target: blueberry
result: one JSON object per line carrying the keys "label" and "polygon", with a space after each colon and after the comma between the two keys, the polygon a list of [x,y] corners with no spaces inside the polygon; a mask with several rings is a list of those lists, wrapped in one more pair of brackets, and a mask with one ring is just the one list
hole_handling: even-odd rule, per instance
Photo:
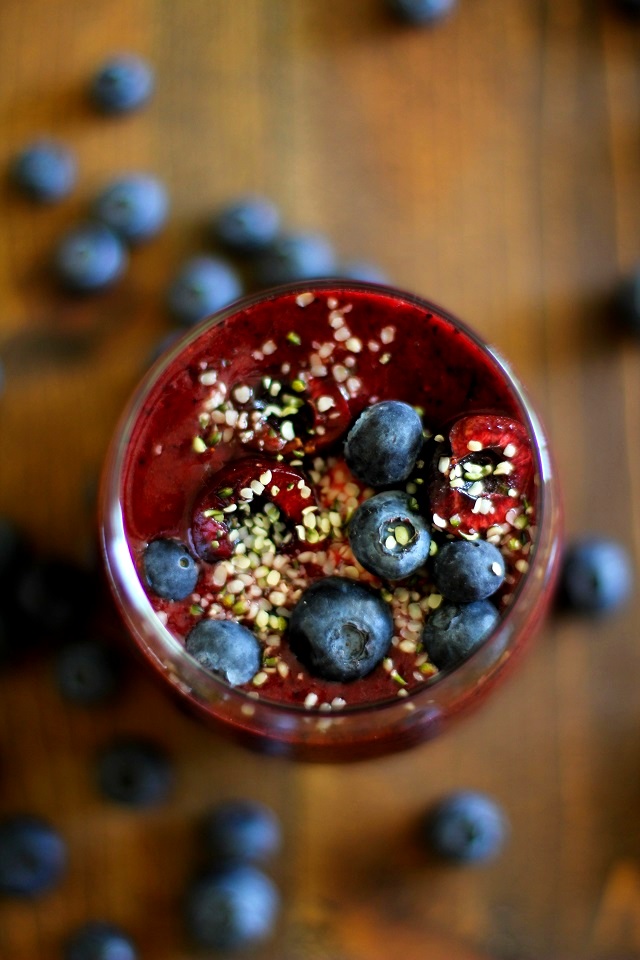
{"label": "blueberry", "polygon": [[25,626],[32,625],[33,629],[57,637],[65,637],[82,630],[94,608],[98,587],[97,579],[94,573],[69,561],[58,558],[38,558],[26,566],[16,585],[15,605]]}
{"label": "blueberry", "polygon": [[99,921],[89,921],[77,929],[66,942],[63,955],[64,960],[138,960],[139,954],[133,942],[126,932],[116,925],[111,923]]}
{"label": "blueberry", "polygon": [[212,234],[214,239],[231,252],[241,254],[251,254],[263,250],[275,241],[280,225],[280,213],[274,203],[262,196],[246,196],[226,205],[217,213],[212,223]]}
{"label": "blueberry", "polygon": [[35,816],[25,815],[13,815],[0,821],[0,894],[18,896],[33,896],[44,893],[54,887],[60,879],[66,864],[66,845],[55,829],[45,821]]}
{"label": "blueberry", "polygon": [[202,839],[207,857],[213,860],[235,860],[249,862],[255,862],[267,860],[279,850],[281,843],[281,831],[279,822],[272,810],[263,804],[256,801],[235,799],[219,803],[206,814],[202,822]]}
{"label": "blueberry", "polygon": [[71,150],[62,143],[52,140],[42,139],[27,146],[16,155],[11,164],[10,175],[12,182],[26,195],[34,200],[47,203],[60,200],[69,194],[76,182],[77,166],[75,156]]}
{"label": "blueberry", "polygon": [[172,765],[165,750],[155,743],[144,739],[122,739],[114,742],[99,753],[97,763],[97,780],[99,788],[104,796],[120,804],[136,807],[144,807],[156,804],[164,800],[168,795],[173,779]]}
{"label": "blueberry", "polygon": [[69,290],[82,293],[96,292],[110,286],[122,276],[126,268],[128,260],[126,250],[118,236],[105,225],[97,223],[87,223],[78,226],[67,232],[59,243],[54,254],[54,271],[63,285]]}
{"label": "blueberry", "polygon": [[473,791],[458,791],[440,800],[427,814],[422,825],[422,836],[429,849],[445,859],[459,863],[479,863],[494,859],[500,852],[506,840],[509,828],[506,818],[500,807],[489,796]]}
{"label": "blueberry", "polygon": [[423,24],[431,24],[441,19],[453,10],[456,5],[457,0],[387,0],[387,6],[391,13],[403,22],[416,25]]}
{"label": "blueberry", "polygon": [[[629,332],[640,337],[640,266],[633,271],[619,281],[613,297],[613,309],[617,323]],[[640,1],[637,8],[640,12]]]}
{"label": "blueberry", "polygon": [[91,98],[97,107],[104,112],[114,114],[132,111],[144,104],[151,96],[155,82],[154,74],[149,64],[139,56],[128,54],[123,54],[109,58],[98,70],[92,79],[90,89]]}
{"label": "blueberry", "polygon": [[624,547],[618,542],[602,537],[590,537],[576,541],[568,546],[563,557],[560,590],[560,596],[570,608],[583,613],[605,613],[621,607],[631,594],[633,586],[633,575],[630,557]]}
{"label": "blueberry", "polygon": [[387,491],[378,494],[365,501],[356,509],[349,523],[349,539],[354,555],[364,568],[377,575],[392,580],[402,579],[410,575],[425,563],[429,555],[431,539],[428,526],[417,510],[416,501],[407,494],[397,491]]}
{"label": "blueberry", "polygon": [[199,577],[199,568],[185,545],[177,540],[169,539],[158,539],[149,543],[144,551],[143,565],[146,582],[155,594],[165,599],[178,600],[183,599],[194,591]]}
{"label": "blueberry", "polygon": [[150,239],[158,233],[166,221],[169,204],[166,188],[158,179],[150,175],[136,174],[119,178],[105,188],[95,201],[94,210],[95,216],[121,237],[124,241],[134,244]]}
{"label": "blueberry", "polygon": [[416,411],[406,403],[391,400],[379,402],[365,409],[356,420],[348,434],[344,448],[346,462],[356,476],[373,487],[395,484],[407,479],[413,469],[422,445],[423,438],[421,421]]}
{"label": "blueberry", "polygon": [[384,284],[388,283],[389,279],[386,273],[379,267],[375,264],[365,261],[356,260],[347,262],[340,267],[338,274],[341,278],[354,281]]}
{"label": "blueberry", "polygon": [[474,541],[449,541],[440,548],[433,560],[432,572],[437,589],[446,598],[456,603],[465,603],[485,599],[495,593],[502,584],[505,576],[505,567],[502,555],[496,546],[484,540]]}
{"label": "blueberry", "polygon": [[70,643],[62,647],[56,656],[54,668],[56,682],[59,692],[65,700],[84,706],[99,705],[112,699],[118,689],[120,677],[120,663],[112,647],[104,641],[97,639],[88,639]]}
{"label": "blueberry", "polygon": [[283,234],[258,258],[256,265],[256,280],[261,287],[269,287],[299,281],[336,275],[338,271],[334,251],[330,242],[323,235],[307,232]]}
{"label": "blueberry", "polygon": [[185,907],[186,927],[191,938],[198,946],[215,950],[236,950],[250,947],[265,939],[272,933],[279,909],[280,899],[277,889],[269,877],[253,866],[247,865],[233,865],[205,873],[194,882],[188,892]]}
{"label": "blueberry", "polygon": [[446,669],[456,665],[467,657],[480,645],[500,619],[498,612],[489,600],[479,600],[471,603],[458,604],[445,601],[428,617],[422,635],[422,643],[432,663],[440,669]]}
{"label": "blueberry", "polygon": [[393,634],[393,621],[390,609],[377,592],[367,585],[347,578],[329,577],[315,582],[305,590],[292,612],[289,627],[289,636],[292,649],[312,673],[329,680],[348,681],[364,677],[383,659],[389,648]]}
{"label": "blueberry", "polygon": [[169,287],[168,294],[168,303],[169,309],[175,320],[186,326],[190,326],[221,309],[240,297],[243,291],[240,279],[233,267],[227,261],[220,258],[200,256],[189,260],[182,266]]}
{"label": "blueberry", "polygon": [[251,631],[235,621],[224,621],[205,619],[194,626],[187,636],[185,643],[186,650],[192,656],[206,669],[221,676],[230,684],[235,686],[249,682],[260,669],[261,661],[261,647],[259,641]]}

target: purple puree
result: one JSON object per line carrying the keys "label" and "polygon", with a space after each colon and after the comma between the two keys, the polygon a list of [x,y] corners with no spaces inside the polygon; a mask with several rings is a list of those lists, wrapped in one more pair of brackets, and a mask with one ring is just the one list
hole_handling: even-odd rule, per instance
{"label": "purple puree", "polygon": [[[199,420],[206,403],[222,381],[229,399],[237,385],[255,385],[268,375],[287,386],[301,373],[328,392],[339,385],[348,399],[348,417],[343,418],[341,439],[361,410],[376,400],[399,399],[422,409],[424,427],[436,434],[462,416],[487,411],[520,420],[521,415],[505,376],[468,336],[442,316],[385,292],[337,289],[320,291],[310,304],[300,305],[300,294],[273,295],[206,329],[165,369],[150,391],[140,417],[133,428],[123,481],[125,524],[132,554],[139,570],[145,544],[158,537],[177,537],[192,548],[192,507],[221,468],[236,458],[257,455],[240,441],[237,431],[203,450],[194,447],[194,438],[210,435]],[[366,678],[345,685],[311,676],[288,649],[285,629],[279,645],[267,651],[266,681],[244,685],[265,699],[317,705],[337,699],[350,703],[372,703],[397,697],[400,686],[404,694],[430,678],[436,671],[401,649],[392,649],[393,669],[382,663]],[[175,635],[183,638],[191,627],[215,608],[219,588],[211,583],[216,564],[201,562],[201,576],[194,596],[173,603],[148,594],[153,605]],[[315,458],[335,458],[329,471],[339,486],[353,481],[342,460],[342,439],[303,458],[287,452],[284,462],[303,461],[297,468],[309,477]],[[424,580],[385,584],[358,568],[358,576],[388,591],[406,587],[405,608],[423,590],[435,590]],[[330,552],[330,542],[311,546],[295,540],[284,549],[290,560],[312,549]],[[508,580],[499,602],[507,602],[522,574],[507,557]],[[308,581],[328,574],[310,560],[303,572]],[[371,495],[360,482],[356,499]],[[331,313],[331,298],[338,302],[338,313]],[[327,373],[309,374],[310,366],[317,371],[324,365]],[[240,614],[237,618],[251,627],[252,623]],[[332,343],[332,355],[323,357]]]}

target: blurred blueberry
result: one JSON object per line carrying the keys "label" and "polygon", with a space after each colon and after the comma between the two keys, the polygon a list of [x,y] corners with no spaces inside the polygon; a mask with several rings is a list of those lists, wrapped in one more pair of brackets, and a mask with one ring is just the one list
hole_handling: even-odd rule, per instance
{"label": "blurred blueberry", "polygon": [[94,212],[97,218],[116,233],[125,241],[132,244],[140,243],[155,236],[165,224],[169,207],[168,194],[163,184],[154,176],[143,174],[131,174],[120,178],[108,185],[95,201]]}
{"label": "blurred blueberry", "polygon": [[121,54],[110,58],[102,64],[93,77],[90,86],[90,95],[95,105],[104,112],[113,114],[124,113],[134,110],[144,104],[151,96],[155,83],[154,71],[142,57],[130,54]]}
{"label": "blurred blueberry", "polygon": [[398,19],[406,23],[416,25],[426,25],[435,23],[451,12],[455,7],[458,0],[386,0],[388,9]]}
{"label": "blurred blueberry", "polygon": [[97,578],[93,573],[67,560],[58,558],[37,558],[26,566],[16,585],[15,605],[21,617],[35,629],[54,637],[73,636],[83,631],[88,618],[93,611],[97,593]]}
{"label": "blurred blueberry", "polygon": [[614,318],[617,323],[629,332],[640,337],[640,267],[638,267],[620,279],[614,292],[613,302]]}
{"label": "blurred blueberry", "polygon": [[292,282],[337,275],[338,269],[335,254],[331,243],[323,235],[307,232],[283,234],[256,259],[256,280],[261,287],[269,287]]}
{"label": "blurred blueberry", "polygon": [[85,706],[99,705],[112,699],[118,689],[121,673],[120,662],[113,648],[106,641],[98,639],[88,639],[70,643],[62,647],[57,654],[54,665],[54,670],[57,687],[62,697],[70,702]]}
{"label": "blurred blueberry", "polygon": [[281,831],[278,819],[270,808],[256,801],[244,799],[235,799],[219,803],[205,814],[202,821],[202,841],[207,857],[212,860],[236,860],[248,862],[257,862],[267,860],[279,850],[281,843]]}
{"label": "blurred blueberry", "polygon": [[440,800],[427,814],[422,825],[423,840],[434,853],[448,860],[460,863],[479,863],[494,859],[500,852],[506,840],[509,830],[507,819],[498,804],[486,795],[473,791],[458,791]]}
{"label": "blurred blueberry", "polygon": [[125,247],[117,235],[105,225],[98,223],[86,223],[72,229],[60,240],[54,255],[54,270],[62,284],[69,290],[82,293],[96,292],[108,287],[122,276],[126,268],[128,259]]}
{"label": "blurred blueberry", "polygon": [[213,238],[231,252],[241,254],[252,254],[269,246],[275,239],[279,231],[281,218],[279,210],[271,200],[260,196],[247,196],[238,199],[222,207],[213,219],[211,229]]}
{"label": "blurred blueberry", "polygon": [[186,326],[191,326],[228,305],[241,296],[243,291],[239,276],[231,265],[223,259],[205,256],[200,256],[189,260],[182,266],[170,286],[168,293],[168,307],[176,321]]}
{"label": "blurred blueberry", "polygon": [[114,924],[100,921],[88,921],[75,931],[66,942],[63,955],[64,960],[138,960],[139,954],[131,938],[119,927]]}
{"label": "blurred blueberry", "polygon": [[252,865],[230,865],[207,873],[197,879],[188,890],[185,906],[185,919],[189,936],[198,946],[214,950],[237,950],[249,948],[264,940],[272,933],[278,913],[280,898],[277,890],[271,879]]}
{"label": "blurred blueberry", "polygon": [[69,147],[55,140],[41,139],[25,147],[13,158],[10,168],[10,176],[13,183],[26,195],[34,200],[47,203],[57,201],[67,196],[75,185],[77,174],[77,164],[75,155]]}
{"label": "blurred blueberry", "polygon": [[66,865],[66,845],[55,829],[45,821],[36,816],[26,815],[15,815],[4,818],[0,823],[0,894],[19,896],[35,896],[46,892],[55,886],[60,879]]}
{"label": "blurred blueberry", "polygon": [[621,607],[629,597],[633,588],[633,572],[630,556],[622,544],[604,537],[588,537],[569,544],[564,553],[561,575],[560,600],[574,610],[584,613],[606,613]]}
{"label": "blurred blueberry", "polygon": [[124,805],[136,807],[146,807],[164,801],[169,793],[173,778],[172,764],[165,750],[155,743],[144,739],[129,738],[117,740],[99,753],[97,767],[99,788],[105,797]]}
{"label": "blurred blueberry", "polygon": [[340,268],[337,275],[342,279],[373,283],[386,284],[389,282],[388,275],[380,268],[376,265],[367,261],[354,260],[344,263]]}

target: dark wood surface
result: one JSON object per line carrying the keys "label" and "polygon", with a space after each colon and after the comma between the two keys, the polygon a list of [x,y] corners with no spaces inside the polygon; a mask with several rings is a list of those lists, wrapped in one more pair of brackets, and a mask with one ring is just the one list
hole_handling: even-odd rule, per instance
{"label": "dark wood surface", "polygon": [[[43,132],[67,140],[78,152],[80,177],[74,195],[52,208],[37,208],[3,188],[0,233],[0,352],[7,384],[0,402],[0,511],[19,523],[42,551],[88,563],[96,535],[90,495],[118,414],[167,323],[163,302],[167,280],[185,255],[204,249],[203,222],[220,203],[247,191],[261,191],[278,201],[290,226],[325,231],[345,258],[373,259],[401,286],[427,296],[466,319],[506,354],[536,401],[549,430],[564,491],[568,536],[590,531],[620,538],[636,556],[640,547],[640,346],[618,335],[605,305],[612,286],[640,254],[640,28],[594,0],[461,0],[456,13],[434,30],[400,28],[386,19],[377,0],[129,0],[4,0],[0,6],[0,114],[3,166],[13,151]],[[0,690],[0,808],[40,813],[58,825],[69,843],[69,869],[61,886],[37,901],[0,903],[1,960],[41,960],[61,956],[61,941],[76,924],[93,916],[113,920],[132,931],[144,959],[190,958],[179,920],[180,894],[196,860],[195,822],[207,805],[226,796],[250,796],[270,803],[284,821],[285,848],[271,869],[283,893],[283,916],[275,939],[255,956],[285,960],[374,960],[387,957],[525,960],[626,960],[640,955],[640,655],[637,602],[600,623],[557,617],[547,626],[530,658],[484,709],[439,741],[396,757],[348,766],[306,766],[250,755],[181,715],[135,665],[116,704],[93,711],[65,705],[53,685],[49,654],[3,675]],[[47,260],[60,232],[80,218],[99,186],[123,170],[151,170],[168,182],[173,214],[163,236],[134,252],[126,278],[109,294],[77,301],[61,295],[47,277]],[[437,867],[417,850],[412,832],[417,818],[433,799],[461,785],[487,791],[503,805],[512,823],[511,840],[497,863],[471,869]],[[98,796],[91,773],[95,750],[119,732],[154,735],[170,749],[177,777],[171,801],[151,811],[122,810]],[[86,82],[102,58],[123,48],[147,56],[157,70],[157,92],[146,109],[129,117],[102,119],[86,104]]]}

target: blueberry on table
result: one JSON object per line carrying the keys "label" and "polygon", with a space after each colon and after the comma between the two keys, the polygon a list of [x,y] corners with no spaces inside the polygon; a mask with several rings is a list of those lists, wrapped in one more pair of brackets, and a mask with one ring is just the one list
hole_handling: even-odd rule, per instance
{"label": "blueberry on table", "polygon": [[566,549],[563,558],[560,583],[560,599],[573,610],[584,613],[606,613],[621,607],[631,594],[633,583],[633,574],[631,560],[625,548],[614,540],[602,537],[588,537],[571,543]]}
{"label": "blueberry on table", "polygon": [[190,259],[184,263],[171,283],[167,295],[167,300],[169,311],[177,322],[185,326],[191,326],[230,304],[241,296],[243,292],[241,280],[232,265],[222,258],[201,256]]}
{"label": "blueberry on table", "polygon": [[101,921],[89,921],[78,928],[68,939],[65,945],[63,954],[64,960],[138,960],[139,954],[132,940],[126,932],[117,925]]}
{"label": "blueberry on table", "polygon": [[489,797],[479,792],[471,791],[458,791],[440,800],[427,814],[422,824],[422,837],[428,848],[439,856],[457,863],[480,863],[495,859],[502,849],[509,831],[507,819],[498,804]]}
{"label": "blueberry on table", "polygon": [[133,174],[119,178],[107,186],[98,196],[94,205],[94,213],[97,219],[114,231],[126,242],[133,244],[142,242],[155,236],[165,224],[169,206],[168,195],[165,187],[157,178],[146,174]]}
{"label": "blueberry on table", "polygon": [[289,627],[290,644],[296,655],[312,673],[328,680],[349,681],[364,677],[380,663],[388,651],[393,634],[393,621],[390,608],[374,589],[359,581],[338,577],[327,577],[312,584],[303,593],[292,612]]}
{"label": "blueberry on table", "polygon": [[61,648],[57,654],[54,665],[55,680],[61,696],[67,701],[84,706],[100,705],[112,699],[118,689],[120,678],[120,664],[112,647],[105,641],[98,639],[88,639],[67,644]]}
{"label": "blueberry on table", "polygon": [[334,250],[329,240],[320,234],[308,232],[282,234],[261,254],[256,263],[256,279],[259,286],[268,287],[294,282],[332,276],[336,274],[338,270]]}
{"label": "blueberry on table", "polygon": [[204,619],[195,625],[185,639],[185,650],[192,656],[206,669],[215,674],[219,675],[230,684],[234,686],[249,682],[260,669],[261,661],[261,647],[257,638],[249,629],[234,621]]}
{"label": "blueberry on table", "polygon": [[55,202],[67,196],[75,185],[77,174],[77,165],[75,155],[69,147],[55,140],[41,139],[25,147],[13,158],[10,168],[10,178],[14,185],[24,194],[33,200],[45,203]]}
{"label": "blueberry on table", "polygon": [[[640,266],[635,269],[619,281],[613,297],[613,308],[616,322],[630,333],[640,337]],[[640,1],[637,5],[640,14]]]}
{"label": "blueberry on table", "polygon": [[432,24],[438,21],[453,10],[456,5],[457,0],[387,0],[387,6],[392,14],[405,23],[418,25],[423,24]]}
{"label": "blueberry on table", "polygon": [[155,83],[154,71],[142,57],[130,54],[121,54],[110,58],[102,64],[93,77],[90,86],[90,95],[95,105],[104,113],[113,114],[127,113],[143,105],[151,96]]}
{"label": "blueberry on table", "polygon": [[36,816],[24,815],[13,815],[0,820],[0,894],[27,897],[43,894],[55,886],[62,876],[66,863],[66,844],[58,833],[50,824]]}
{"label": "blueberry on table", "polygon": [[423,518],[416,509],[417,505],[412,497],[400,491],[384,491],[361,503],[351,518],[348,529],[350,545],[356,558],[364,568],[381,577],[391,580],[398,580],[409,576],[425,563],[429,555],[431,540],[429,529]]}
{"label": "blueberry on table", "polygon": [[495,545],[483,540],[473,541],[449,541],[442,546],[433,558],[432,571],[436,587],[444,597],[456,603],[466,603],[487,598],[496,592],[503,583],[505,575],[504,560],[500,551]]}
{"label": "blueberry on table", "polygon": [[207,857],[213,860],[229,860],[249,862],[258,862],[267,860],[279,851],[281,844],[281,830],[279,820],[271,809],[260,802],[244,799],[235,799],[219,803],[205,814],[201,826],[202,843]]}
{"label": "blueberry on table", "polygon": [[25,567],[16,584],[14,602],[25,630],[30,629],[55,637],[66,637],[84,630],[86,622],[93,610],[98,588],[96,574],[63,558],[36,558]]}
{"label": "blueberry on table", "polygon": [[400,401],[390,400],[377,403],[365,409],[356,420],[348,434],[344,447],[345,460],[355,475],[364,482],[374,487],[392,485],[407,479],[414,467],[423,442],[422,422],[414,408]]}
{"label": "blueberry on table", "polygon": [[273,202],[263,196],[246,196],[227,204],[221,208],[213,219],[211,227],[212,238],[233,253],[250,255],[264,249],[274,242],[279,230],[281,221],[280,212]]}
{"label": "blueberry on table", "polygon": [[197,946],[215,950],[237,950],[251,947],[267,938],[273,932],[280,905],[279,893],[270,878],[252,865],[232,865],[208,872],[197,879],[188,891],[185,904],[185,917],[188,934]]}
{"label": "blueberry on table", "polygon": [[445,601],[428,616],[422,635],[422,643],[432,663],[439,669],[445,669],[456,665],[473,653],[496,625],[499,620],[499,613],[490,601],[485,599],[461,604]]}
{"label": "blueberry on table", "polygon": [[85,293],[97,292],[109,287],[124,274],[128,261],[126,250],[120,238],[110,229],[103,224],[90,222],[78,226],[67,232],[59,242],[55,251],[53,265],[55,273],[62,285],[72,292]]}
{"label": "blueberry on table", "polygon": [[104,796],[120,804],[136,807],[146,807],[161,802],[167,797],[172,783],[173,775],[171,762],[165,750],[155,743],[144,739],[120,739],[103,749],[98,756],[97,765],[97,780],[99,788]]}
{"label": "blueberry on table", "polygon": [[166,599],[175,600],[183,599],[194,591],[199,575],[198,565],[185,545],[177,540],[167,538],[152,541],[146,546],[143,557],[143,565],[145,580],[152,591],[158,596]]}

